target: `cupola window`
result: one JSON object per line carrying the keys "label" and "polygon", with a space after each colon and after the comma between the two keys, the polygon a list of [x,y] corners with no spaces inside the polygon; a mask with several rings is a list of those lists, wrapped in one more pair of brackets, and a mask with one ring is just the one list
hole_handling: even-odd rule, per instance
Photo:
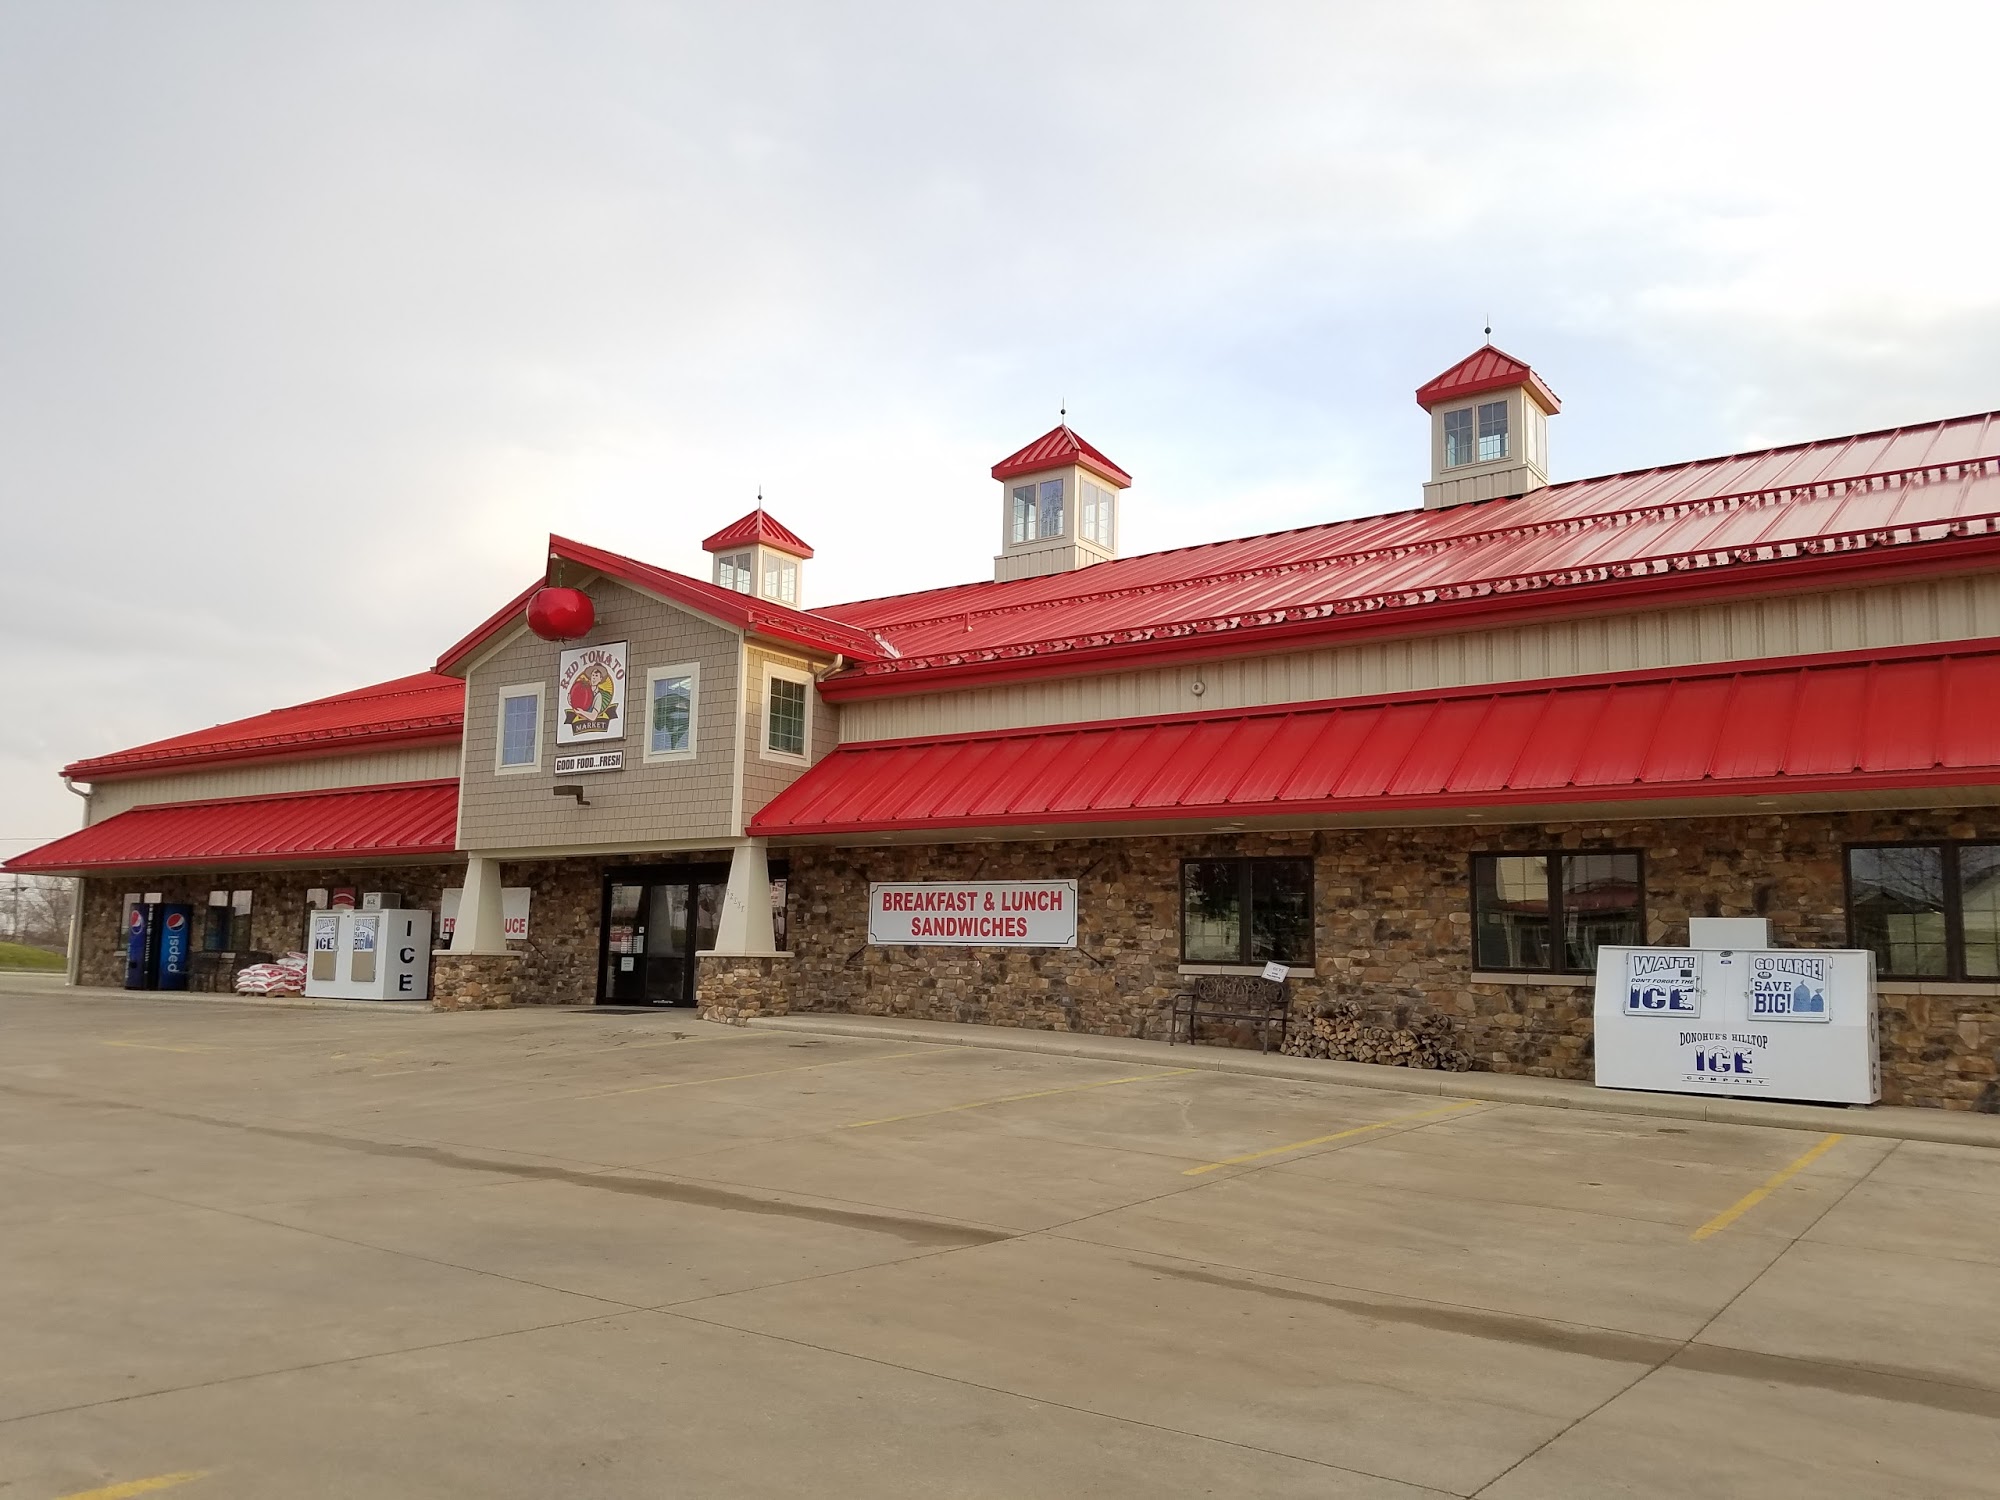
{"label": "cupola window", "polygon": [[1061,538],[1065,533],[1063,480],[1059,478],[1013,488],[1012,492],[1013,508],[1011,537],[1015,543]]}
{"label": "cupola window", "polygon": [[1083,540],[1091,542],[1107,550],[1113,550],[1113,492],[1086,478],[1081,481],[1080,534]]}
{"label": "cupola window", "polygon": [[1507,404],[1502,401],[1481,404],[1478,408],[1478,456],[1480,463],[1508,457],[1508,419]]}
{"label": "cupola window", "polygon": [[716,560],[716,582],[723,587],[746,593],[754,592],[751,552],[744,552],[739,554],[719,555]]}
{"label": "cupola window", "polygon": [[764,597],[789,605],[796,604],[798,597],[799,566],[795,560],[767,553],[764,559],[761,591]]}
{"label": "cupola window", "polygon": [[1507,402],[1494,401],[1443,413],[1445,467],[1452,467],[1505,459],[1509,454]]}

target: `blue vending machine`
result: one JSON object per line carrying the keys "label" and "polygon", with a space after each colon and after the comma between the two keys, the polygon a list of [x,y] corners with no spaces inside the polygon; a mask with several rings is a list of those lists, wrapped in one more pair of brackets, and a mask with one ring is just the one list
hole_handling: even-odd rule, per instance
{"label": "blue vending machine", "polygon": [[129,990],[152,989],[185,990],[188,986],[193,926],[192,906],[178,903],[140,902],[131,905],[127,919],[127,957],[124,987]]}
{"label": "blue vending machine", "polygon": [[192,906],[185,904],[165,904],[160,907],[157,977],[156,987],[162,990],[184,990],[188,988],[192,930]]}
{"label": "blue vending machine", "polygon": [[160,929],[160,903],[135,902],[128,909],[127,926],[128,946],[124,988],[131,990],[154,988],[157,981]]}

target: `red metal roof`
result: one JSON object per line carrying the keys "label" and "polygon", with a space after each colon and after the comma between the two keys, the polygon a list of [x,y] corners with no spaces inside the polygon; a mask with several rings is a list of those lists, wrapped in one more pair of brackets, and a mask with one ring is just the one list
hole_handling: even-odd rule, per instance
{"label": "red metal roof", "polygon": [[771,516],[761,506],[711,536],[702,543],[704,549],[712,553],[760,543],[804,559],[814,557],[813,549],[795,533]]}
{"label": "red metal roof", "polygon": [[458,790],[455,779],[342,790],[142,806],[118,814],[9,860],[3,868],[12,872],[58,874],[252,864],[341,863],[450,854],[454,848]]}
{"label": "red metal roof", "polygon": [[[837,654],[869,663],[894,654],[894,650],[871,632],[819,613],[804,611],[667,570],[551,534],[548,549],[549,560],[572,563],[754,634],[801,646],[829,655]],[[440,656],[436,669],[439,673],[456,673],[489,642],[522,622],[526,600],[540,584],[533,585]]]}
{"label": "red metal roof", "polygon": [[1296,646],[1364,632],[1407,631],[1451,620],[1496,621],[1512,612],[1634,608],[1649,595],[1721,594],[1835,585],[1843,574],[1993,565],[2000,552],[2000,412],[1548,486],[1511,501],[1403,511],[1116,560],[1071,573],[971,584],[819,609],[818,614],[873,631],[899,653],[830,677],[821,689],[829,699],[1096,670],[1135,661]]}
{"label": "red metal roof", "polygon": [[80,782],[179,770],[191,763],[333,753],[387,742],[455,739],[461,734],[464,686],[461,680],[425,672],[72,763],[62,773]]}
{"label": "red metal roof", "polygon": [[842,745],[766,806],[750,824],[756,836],[798,836],[1258,817],[1379,815],[1401,811],[1764,796],[2000,783],[2000,639],[1951,647],[1801,659],[1746,668],[1681,669],[924,739]]}
{"label": "red metal roof", "polygon": [[993,466],[991,476],[998,480],[1078,463],[1111,479],[1121,488],[1129,488],[1132,483],[1130,475],[1070,428],[1065,422]]}
{"label": "red metal roof", "polygon": [[1541,378],[1527,364],[1496,348],[1489,343],[1417,389],[1416,400],[1427,411],[1447,401],[1466,398],[1489,391],[1524,384],[1534,391],[1545,410],[1552,414],[1560,411],[1560,401]]}

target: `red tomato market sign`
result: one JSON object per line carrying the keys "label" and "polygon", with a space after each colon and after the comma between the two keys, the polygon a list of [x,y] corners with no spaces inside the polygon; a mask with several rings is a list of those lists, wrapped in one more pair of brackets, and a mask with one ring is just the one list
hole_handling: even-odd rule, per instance
{"label": "red tomato market sign", "polygon": [[561,652],[557,696],[557,744],[624,739],[624,723],[627,642],[622,641]]}
{"label": "red tomato market sign", "polygon": [[1077,942],[1077,884],[1075,880],[1004,882],[874,883],[869,888],[869,942],[881,945],[1075,947]]}

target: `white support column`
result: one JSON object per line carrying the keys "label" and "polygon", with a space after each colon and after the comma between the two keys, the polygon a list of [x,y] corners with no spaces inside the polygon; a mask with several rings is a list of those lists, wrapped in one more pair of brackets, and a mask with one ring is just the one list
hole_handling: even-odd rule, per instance
{"label": "white support column", "polygon": [[766,843],[761,839],[748,839],[734,849],[713,952],[720,955],[772,955],[775,949]]}
{"label": "white support column", "polygon": [[72,906],[68,934],[68,948],[66,958],[66,984],[73,987],[79,984],[86,882],[83,877],[77,877],[72,883]]}
{"label": "white support column", "polygon": [[508,954],[504,932],[504,916],[500,866],[497,859],[471,856],[468,860],[463,891],[449,951],[455,954]]}

